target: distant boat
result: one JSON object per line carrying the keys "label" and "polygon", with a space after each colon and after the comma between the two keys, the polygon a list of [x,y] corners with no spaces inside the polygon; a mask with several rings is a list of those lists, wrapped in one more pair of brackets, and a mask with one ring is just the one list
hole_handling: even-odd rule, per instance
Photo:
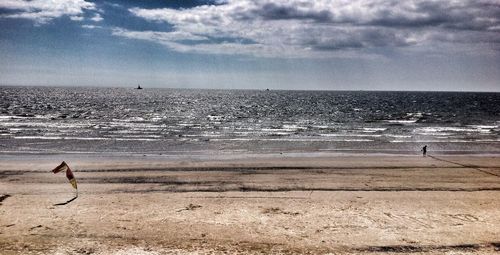
{"label": "distant boat", "polygon": [[140,85],[139,83],[138,86],[136,89],[143,89]]}

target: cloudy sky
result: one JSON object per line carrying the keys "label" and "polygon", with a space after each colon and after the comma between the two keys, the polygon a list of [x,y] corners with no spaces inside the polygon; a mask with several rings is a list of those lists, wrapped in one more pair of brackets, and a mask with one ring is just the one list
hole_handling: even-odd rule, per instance
{"label": "cloudy sky", "polygon": [[443,90],[466,91],[500,91],[500,1],[496,0],[275,0],[171,0],[101,1],[79,0],[0,0],[0,85],[129,86],[135,86],[139,83],[146,87],[277,89],[363,90]]}

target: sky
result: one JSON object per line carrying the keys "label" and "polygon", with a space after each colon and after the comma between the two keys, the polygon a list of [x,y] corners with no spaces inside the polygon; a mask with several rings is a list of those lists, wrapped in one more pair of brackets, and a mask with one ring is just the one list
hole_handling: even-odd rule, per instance
{"label": "sky", "polygon": [[419,90],[458,91],[500,91],[500,1],[496,0],[225,0],[146,0],[124,1],[56,0],[0,0],[0,85],[133,87],[140,83],[142,87],[189,88],[333,90]]}

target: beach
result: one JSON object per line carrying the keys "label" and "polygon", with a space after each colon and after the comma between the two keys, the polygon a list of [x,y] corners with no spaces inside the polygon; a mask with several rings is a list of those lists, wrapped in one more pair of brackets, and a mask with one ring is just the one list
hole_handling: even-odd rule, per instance
{"label": "beach", "polygon": [[[500,248],[500,158],[496,155],[449,155],[429,156],[358,154],[346,155],[310,154],[277,154],[220,156],[214,155],[179,157],[140,155],[120,156],[55,154],[43,155],[13,154],[3,153],[0,162],[0,249],[2,254],[384,254],[389,253],[408,254],[497,254]],[[64,159],[69,164],[78,182],[78,198],[67,203],[76,194],[63,174],[54,175],[50,171]]]}
{"label": "beach", "polygon": [[500,254],[500,62],[500,0],[420,0],[416,1],[374,0],[199,0],[185,1],[2,0],[0,10],[0,255],[212,255],[302,254],[317,255],[434,254],[438,255]]}

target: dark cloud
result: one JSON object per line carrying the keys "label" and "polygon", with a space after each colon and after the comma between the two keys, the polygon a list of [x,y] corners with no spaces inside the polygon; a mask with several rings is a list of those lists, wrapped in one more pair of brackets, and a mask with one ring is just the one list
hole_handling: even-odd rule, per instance
{"label": "dark cloud", "polygon": [[330,35],[325,40],[325,36],[313,36],[313,38],[305,41],[303,45],[309,46],[316,50],[325,51],[336,51],[346,49],[375,48],[373,47],[401,47],[413,45],[414,43],[407,40],[407,35],[394,30],[384,30],[369,28],[365,29],[360,29],[348,31],[336,31]]}
{"label": "dark cloud", "polygon": [[449,22],[449,17],[446,17],[446,14],[432,13],[421,14],[416,17],[407,16],[396,13],[392,10],[387,10],[385,9],[378,12],[376,18],[373,19],[366,22],[355,22],[356,25],[374,26],[385,27],[408,28],[412,29],[422,27],[432,27],[439,26],[448,22]]}
{"label": "dark cloud", "polygon": [[[266,20],[309,20],[321,23],[344,24],[350,24],[358,26],[370,26],[409,28],[430,27],[440,27],[452,29],[475,30],[485,30],[500,25],[499,19],[500,15],[500,2],[468,1],[457,2],[443,1],[368,1],[355,13],[349,13],[344,6],[326,5],[319,7],[309,4],[300,3],[294,5],[292,1],[282,2],[276,1],[270,2],[260,1],[264,4],[257,4],[248,10],[240,9],[232,13],[234,18],[247,20],[260,18]],[[356,3],[361,1],[352,1]]]}
{"label": "dark cloud", "polygon": [[312,20],[318,22],[331,22],[331,13],[326,10],[311,10],[313,9],[305,10],[299,9],[294,6],[284,5],[280,5],[276,3],[265,3],[259,10],[253,10],[257,15],[267,20],[304,19]]}

